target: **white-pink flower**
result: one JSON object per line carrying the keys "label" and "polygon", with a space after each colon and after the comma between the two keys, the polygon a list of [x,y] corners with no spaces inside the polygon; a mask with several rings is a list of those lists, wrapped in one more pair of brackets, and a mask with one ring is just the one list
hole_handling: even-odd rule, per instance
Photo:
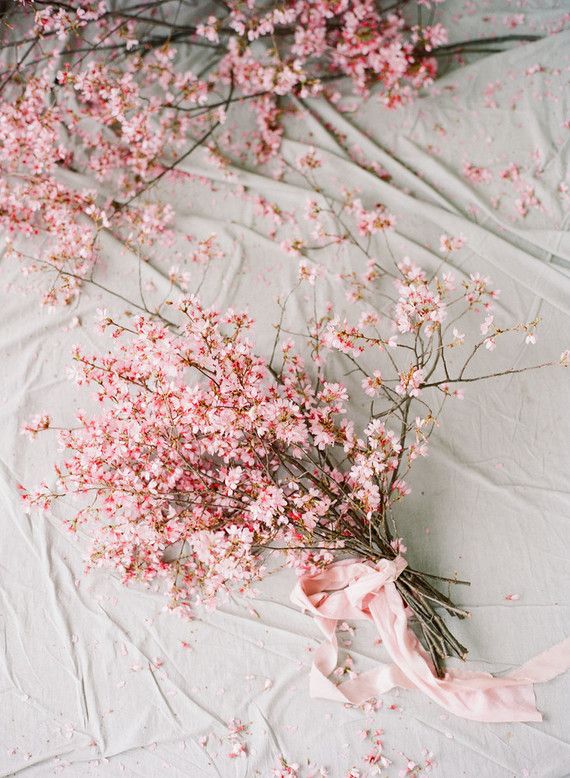
{"label": "white-pink flower", "polygon": [[401,371],[399,374],[399,382],[395,388],[396,393],[402,396],[418,397],[420,393],[420,389],[425,373],[423,369],[418,369],[416,365],[412,365],[405,371]]}
{"label": "white-pink flower", "polygon": [[446,234],[442,234],[440,237],[440,251],[443,253],[451,253],[459,250],[466,244],[466,240],[465,236],[461,235],[454,237],[452,237]]}

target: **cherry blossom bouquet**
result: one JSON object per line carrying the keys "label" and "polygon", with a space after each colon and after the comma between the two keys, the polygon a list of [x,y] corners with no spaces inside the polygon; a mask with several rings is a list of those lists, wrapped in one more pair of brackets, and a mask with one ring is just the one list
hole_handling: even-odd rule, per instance
{"label": "cherry blossom bouquet", "polygon": [[[414,462],[427,454],[429,440],[447,400],[460,398],[462,385],[550,364],[473,373],[475,359],[493,350],[501,337],[522,337],[532,343],[538,320],[501,329],[494,324],[492,305],[497,294],[487,278],[474,274],[460,284],[449,274],[430,276],[407,259],[399,263],[393,281],[396,294],[382,315],[369,311],[354,323],[334,317],[330,310],[311,322],[304,353],[311,356],[309,370],[280,320],[270,360],[257,356],[250,333],[253,322],[246,314],[205,309],[196,297],[188,297],[173,307],[181,321],[170,324],[141,316],[127,328],[102,312],[101,328],[113,332],[113,349],[104,356],[75,351],[74,381],[94,388],[101,412],[78,414],[76,426],[58,432],[66,457],[56,468],[56,481],[22,493],[28,504],[46,509],[68,495],[80,501],[67,523],[72,531],[85,522],[93,536],[90,565],[119,569],[125,582],[164,580],[172,607],[188,613],[196,602],[214,607],[222,593],[247,590],[267,573],[267,555],[282,555],[288,564],[303,573],[325,569],[340,555],[375,561],[392,560],[406,551],[398,532],[392,508],[410,491],[406,479]],[[450,631],[440,611],[462,618],[467,614],[437,588],[437,581],[453,581],[407,567],[395,581],[403,601],[415,618],[418,635],[441,676],[447,656],[465,657],[466,651]],[[329,374],[340,370],[360,373],[362,396],[352,395]],[[457,329],[458,321],[469,315],[481,319],[473,342]],[[42,413],[23,429],[32,436],[53,426],[50,416]],[[369,401],[365,423],[355,410],[363,407]],[[567,351],[558,360],[567,366]]]}

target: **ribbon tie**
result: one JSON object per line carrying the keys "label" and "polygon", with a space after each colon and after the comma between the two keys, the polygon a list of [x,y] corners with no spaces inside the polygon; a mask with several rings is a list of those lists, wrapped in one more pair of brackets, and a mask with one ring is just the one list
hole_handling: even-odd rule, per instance
{"label": "ribbon tie", "polygon": [[[408,564],[399,556],[392,561],[382,560],[376,565],[357,559],[348,559],[333,564],[321,573],[300,576],[291,596],[292,602],[313,615],[326,640],[315,651],[310,677],[310,696],[358,705],[395,687],[417,688],[451,713],[464,718],[487,722],[542,721],[542,716],[536,707],[533,684],[550,680],[570,668],[570,639],[565,640],[503,677],[495,677],[488,673],[450,670],[442,680],[435,675],[431,659],[409,627],[405,605],[395,585],[395,581]],[[391,659],[391,664],[380,663],[376,668],[336,686],[328,677],[337,666],[338,652],[336,629],[338,620],[372,620]]]}

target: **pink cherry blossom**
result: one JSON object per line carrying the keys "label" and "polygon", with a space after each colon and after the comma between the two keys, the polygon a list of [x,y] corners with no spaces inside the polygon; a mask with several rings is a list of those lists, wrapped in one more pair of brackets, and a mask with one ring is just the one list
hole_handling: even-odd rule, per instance
{"label": "pink cherry blossom", "polygon": [[465,245],[466,241],[465,236],[461,235],[454,237],[444,234],[440,235],[440,251],[443,253],[451,253],[459,250]]}
{"label": "pink cherry blossom", "polygon": [[418,397],[420,393],[420,388],[424,377],[424,373],[423,369],[418,369],[415,365],[411,365],[408,369],[399,373],[399,382],[395,390],[398,394],[403,396],[407,395],[411,397]]}

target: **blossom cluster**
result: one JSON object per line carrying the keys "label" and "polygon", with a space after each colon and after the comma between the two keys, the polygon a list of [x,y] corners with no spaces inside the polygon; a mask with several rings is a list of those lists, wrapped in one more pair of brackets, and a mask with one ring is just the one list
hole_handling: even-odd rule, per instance
{"label": "blossom cluster", "polygon": [[[328,565],[340,549],[361,551],[374,532],[370,554],[395,554],[403,544],[385,528],[393,504],[410,492],[405,477],[416,458],[428,455],[428,439],[440,413],[430,407],[430,393],[461,398],[460,383],[477,379],[464,373],[478,350],[508,333],[533,334],[538,322],[498,329],[493,323],[492,301],[496,294],[488,280],[474,273],[457,297],[453,277],[431,277],[408,258],[399,263],[394,285],[397,295],[385,317],[365,313],[355,325],[326,313],[311,335],[312,353],[320,353],[316,375],[309,371],[291,340],[281,342],[279,369],[256,354],[250,335],[253,322],[247,314],[204,308],[196,297],[186,297],[176,306],[182,322],[176,329],[142,315],[126,328],[101,311],[100,328],[112,332],[114,349],[105,355],[89,355],[76,348],[73,380],[94,388],[100,413],[78,413],[76,426],[57,432],[67,456],[56,469],[56,482],[23,494],[27,503],[47,509],[58,499],[71,494],[84,502],[67,522],[72,531],[84,522],[93,529],[92,565],[114,565],[127,581],[165,579],[173,607],[189,609],[194,601],[214,605],[220,593],[250,588],[265,572],[265,555],[271,550],[284,550],[290,565],[305,571]],[[367,424],[356,421],[345,385],[327,378],[328,356],[342,355],[361,372],[363,393],[373,402]],[[464,344],[465,336],[445,323],[451,309],[482,317],[481,336],[460,368],[445,356]],[[49,414],[39,414],[22,428],[31,438],[53,425]],[[511,368],[492,375],[519,372]]]}
{"label": "blossom cluster", "polygon": [[[207,18],[198,7],[183,23],[169,23],[167,7],[162,2],[160,21],[152,2],[146,4],[142,20],[103,1],[86,3],[73,0],[66,4],[25,2],[0,44],[10,51],[14,36],[32,44],[17,66],[0,68],[4,92],[0,104],[0,224],[5,230],[11,252],[23,259],[26,272],[49,271],[52,281],[44,297],[45,304],[70,303],[98,260],[101,233],[109,231],[135,249],[149,250],[165,234],[170,240],[173,215],[168,206],[144,198],[149,190],[201,144],[207,147],[213,160],[223,160],[214,131],[227,124],[228,111],[234,104],[246,101],[256,116],[257,128],[243,145],[259,164],[276,155],[283,135],[283,98],[332,95],[329,84],[338,78],[350,78],[358,94],[379,93],[387,106],[397,106],[433,80],[437,66],[432,52],[447,41],[440,23],[422,27],[407,23],[398,8],[383,13],[372,0],[300,0],[287,6],[232,2],[222,4]],[[210,48],[215,56],[209,71],[201,74],[186,65],[185,45]],[[363,234],[371,234],[385,221],[383,212],[363,214],[359,226]],[[83,173],[96,183],[86,192],[77,182]],[[165,35],[154,35],[153,19]],[[79,34],[83,46],[73,43]]]}
{"label": "blossom cluster", "polygon": [[[332,3],[321,0],[305,0],[283,8],[257,8],[255,4],[227,3],[225,15],[211,16],[206,23],[197,26],[197,34],[216,44],[229,35],[229,52],[221,66],[234,72],[237,84],[252,91],[265,91],[283,95],[293,92],[305,97],[322,88],[323,60],[328,60],[328,75],[337,73],[350,77],[359,93],[367,93],[372,84],[381,83],[386,104],[393,105],[409,98],[413,92],[432,79],[436,71],[435,59],[425,56],[434,49],[447,42],[447,32],[440,23],[426,26],[408,25],[397,8],[384,13],[372,0],[336,0]],[[251,44],[257,40],[278,37],[282,43],[279,51],[264,48],[259,54]]]}
{"label": "blossom cluster", "polygon": [[[61,443],[71,453],[57,469],[56,487],[45,485],[25,499],[46,509],[63,493],[90,498],[68,523],[71,530],[90,520],[97,526],[91,558],[93,565],[111,564],[121,570],[125,581],[167,578],[173,604],[187,608],[192,600],[210,603],[223,591],[246,588],[264,573],[258,551],[274,542],[292,549],[321,534],[325,550],[302,555],[305,566],[331,560],[330,549],[344,542],[324,519],[357,511],[361,514],[375,510],[381,499],[379,484],[396,469],[399,443],[378,419],[370,423],[360,439],[346,418],[347,391],[339,384],[326,382],[312,389],[299,357],[286,348],[280,380],[276,382],[245,336],[252,323],[246,315],[229,312],[225,316],[203,308],[195,298],[187,298],[178,306],[187,320],[178,335],[163,326],[140,316],[129,331],[105,318],[104,325],[113,328],[120,344],[116,354],[98,357],[75,351],[77,384],[95,385],[102,412],[95,418],[80,412],[76,427],[59,432]],[[346,472],[326,464],[323,451],[342,447],[353,464]],[[51,425],[49,417],[41,415],[24,428],[32,436]],[[192,372],[199,380],[188,380]]]}

